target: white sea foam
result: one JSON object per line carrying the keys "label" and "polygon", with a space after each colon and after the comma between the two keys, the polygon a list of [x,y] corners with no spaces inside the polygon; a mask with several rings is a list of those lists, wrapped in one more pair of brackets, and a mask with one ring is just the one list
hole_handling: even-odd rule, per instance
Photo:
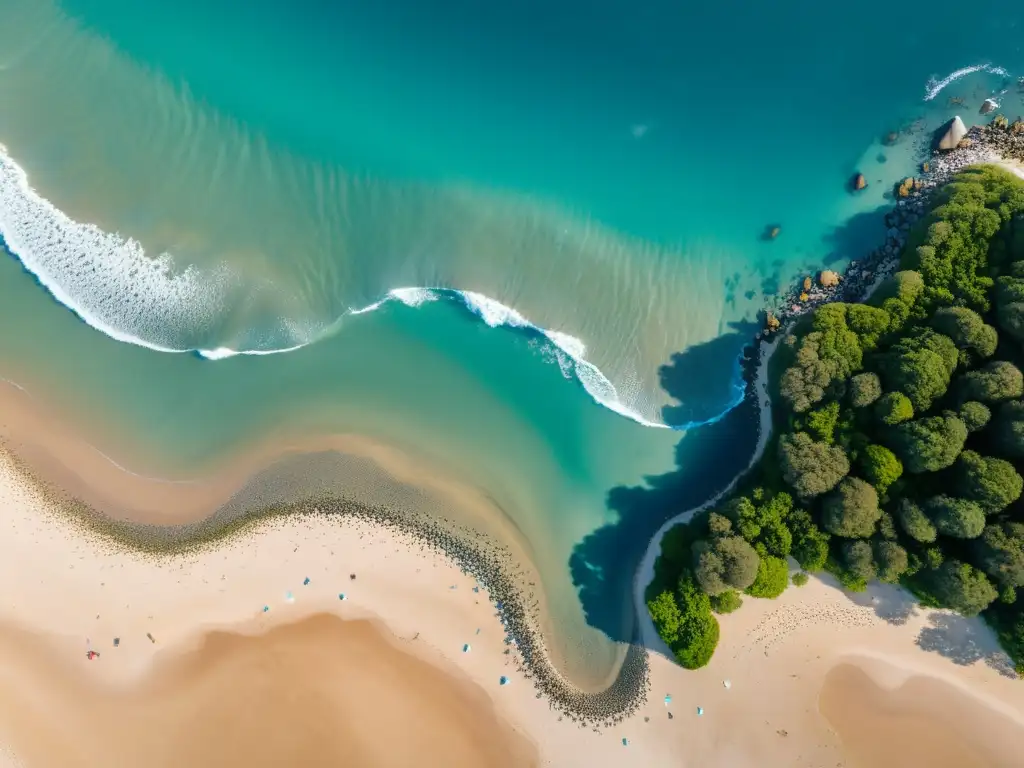
{"label": "white sea foam", "polygon": [[25,267],[54,298],[94,328],[115,339],[163,352],[183,352],[175,343],[175,338],[195,332],[211,322],[223,298],[229,277],[225,271],[202,273],[193,267],[175,274],[172,256],[164,254],[155,259],[146,256],[139,242],[71,219],[31,189],[25,172],[0,148],[0,236]]}
{"label": "white sea foam", "polygon": [[[193,352],[212,362],[242,355],[273,355],[298,350],[325,334],[324,328],[315,332],[281,325],[302,342],[281,348],[234,349],[226,346],[207,348],[181,346],[181,339],[198,338],[224,308],[227,290],[235,279],[226,267],[215,271],[201,271],[193,267],[175,273],[172,255],[149,258],[138,241],[103,231],[93,224],[75,222],[33,190],[23,169],[12,160],[0,144],[0,233],[9,250],[54,298],[95,329],[116,340],[167,353]],[[349,309],[344,315],[358,316],[377,310],[392,299],[413,308],[447,295],[460,301],[489,326],[532,330],[552,344],[562,373],[574,376],[597,403],[644,426],[662,428],[667,425],[646,419],[586,357],[586,346],[580,339],[560,331],[550,331],[535,324],[514,309],[478,292],[426,287],[404,287],[391,290],[384,298],[364,307]]]}
{"label": "white sea foam", "polygon": [[933,77],[927,82],[925,101],[931,101],[945,88],[954,82],[970,74],[981,71],[991,74],[1003,76],[1009,76],[1009,74],[1004,68],[987,64],[980,64],[962,68],[955,71],[940,80]]}

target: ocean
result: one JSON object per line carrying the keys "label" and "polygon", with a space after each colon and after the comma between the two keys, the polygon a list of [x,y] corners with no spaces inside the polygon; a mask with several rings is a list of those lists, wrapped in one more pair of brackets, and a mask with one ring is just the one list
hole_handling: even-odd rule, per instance
{"label": "ocean", "polygon": [[[540,3],[252,1],[0,0],[0,231],[7,254],[0,262],[0,374],[46,400],[111,458],[134,472],[178,478],[198,476],[250,445],[280,435],[356,434],[393,446],[438,474],[488,495],[529,541],[555,620],[564,670],[583,685],[605,679],[616,662],[612,641],[630,637],[629,581],[639,552],[663,520],[724,486],[749,458],[756,419],[744,397],[739,358],[756,331],[756,312],[797,278],[859,258],[881,243],[893,183],[916,170],[934,130],[955,113],[971,123],[988,96],[1012,119],[1024,112],[1022,10],[1006,4],[864,3],[845,8],[807,2],[683,5],[656,0]],[[386,498],[375,484],[353,482],[369,502]],[[867,190],[849,189],[855,172],[865,173]]]}

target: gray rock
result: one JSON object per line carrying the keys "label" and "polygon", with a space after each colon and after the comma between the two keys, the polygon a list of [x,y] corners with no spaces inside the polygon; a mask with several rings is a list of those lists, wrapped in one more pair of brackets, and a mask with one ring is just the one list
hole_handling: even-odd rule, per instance
{"label": "gray rock", "polygon": [[967,135],[967,129],[960,116],[955,116],[948,124],[939,141],[937,146],[939,150],[947,151],[955,149],[960,141]]}
{"label": "gray rock", "polygon": [[986,115],[996,110],[999,106],[997,102],[993,99],[989,98],[984,101],[980,109],[980,114]]}

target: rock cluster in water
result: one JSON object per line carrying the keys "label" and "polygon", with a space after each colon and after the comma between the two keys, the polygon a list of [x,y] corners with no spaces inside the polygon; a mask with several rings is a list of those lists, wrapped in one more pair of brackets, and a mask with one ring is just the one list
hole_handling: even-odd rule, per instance
{"label": "rock cluster in water", "polygon": [[[885,215],[886,234],[884,243],[861,260],[851,261],[842,276],[828,269],[819,272],[815,278],[808,276],[774,302],[765,314],[764,332],[758,335],[758,341],[786,328],[792,321],[824,303],[831,301],[859,302],[881,281],[898,269],[901,255],[910,229],[927,213],[931,192],[946,183],[953,175],[969,166],[1006,160],[1024,161],[1024,120],[1019,118],[1012,123],[1002,115],[997,115],[988,125],[972,127],[969,131],[958,116],[952,120],[932,155],[922,166],[920,176],[906,178],[894,188],[895,207]],[[944,149],[948,141],[953,141],[950,149]]]}

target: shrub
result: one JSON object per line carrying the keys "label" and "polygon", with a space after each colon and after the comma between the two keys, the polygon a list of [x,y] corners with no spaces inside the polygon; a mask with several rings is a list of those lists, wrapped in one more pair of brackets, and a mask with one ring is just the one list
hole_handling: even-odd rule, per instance
{"label": "shrub", "polygon": [[709,598],[687,574],[683,574],[676,594],[682,616],[676,644],[670,646],[681,665],[688,669],[695,669],[705,666],[712,656],[719,640],[719,625],[711,611]]}
{"label": "shrub", "polygon": [[803,572],[798,572],[792,575],[791,580],[793,584],[798,587],[806,585],[809,581],[809,577],[807,573]]}
{"label": "shrub", "polygon": [[754,597],[763,598],[775,598],[782,594],[789,582],[788,567],[785,560],[768,555],[761,557],[756,578],[752,584],[746,589],[746,593]]}
{"label": "shrub", "polygon": [[710,604],[713,611],[719,614],[728,614],[738,609],[742,606],[742,599],[738,592],[734,590],[729,590],[710,597]]}

